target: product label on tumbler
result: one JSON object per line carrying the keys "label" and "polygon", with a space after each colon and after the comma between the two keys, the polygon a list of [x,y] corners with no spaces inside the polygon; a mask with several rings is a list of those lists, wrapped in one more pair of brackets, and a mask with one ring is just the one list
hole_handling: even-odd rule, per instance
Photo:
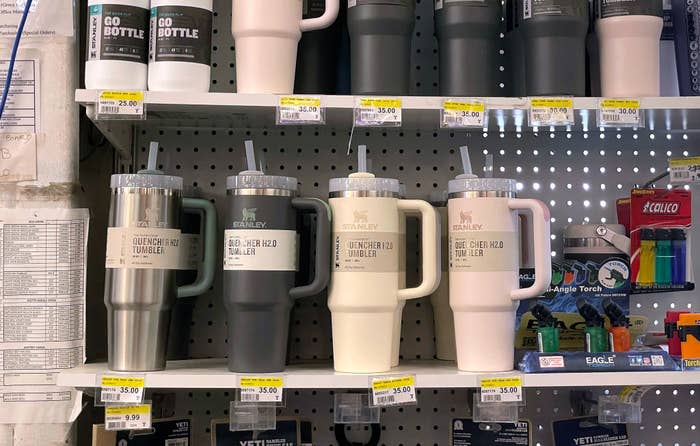
{"label": "product label on tumbler", "polygon": [[587,3],[579,0],[522,0],[523,4],[523,19],[529,19],[539,15],[570,16],[582,16],[587,17],[588,12]]}
{"label": "product label on tumbler", "polygon": [[225,231],[224,244],[224,270],[273,271],[294,271],[298,270],[297,259],[297,232],[290,230],[247,230],[229,229]]}
{"label": "product label on tumbler", "polygon": [[647,15],[663,17],[663,2],[655,0],[596,0],[595,9],[596,18],[601,19],[618,16],[637,15]]}
{"label": "product label on tumbler", "polygon": [[129,61],[147,64],[149,11],[146,9],[132,6],[111,4],[89,6],[87,52],[86,57],[88,61],[101,60],[116,60]]}
{"label": "product label on tumbler", "polygon": [[211,61],[211,44],[212,12],[202,8],[179,6],[161,6],[151,8],[149,61],[172,61],[197,63],[209,66]]}
{"label": "product label on tumbler", "polygon": [[399,239],[399,234],[391,232],[339,232],[334,234],[333,247],[334,251],[333,266],[333,271],[338,272],[398,272],[399,264],[397,252]]}
{"label": "product label on tumbler", "polygon": [[519,267],[519,254],[520,250],[518,240],[517,233],[508,231],[472,231],[468,232],[452,232],[449,239],[450,259],[450,272],[484,272],[507,271],[517,271]]}
{"label": "product label on tumbler", "polygon": [[114,227],[108,229],[105,268],[165,269],[174,270],[180,269],[183,262],[182,255],[188,255],[188,253],[181,249],[181,231],[177,229],[145,228],[132,227]]}

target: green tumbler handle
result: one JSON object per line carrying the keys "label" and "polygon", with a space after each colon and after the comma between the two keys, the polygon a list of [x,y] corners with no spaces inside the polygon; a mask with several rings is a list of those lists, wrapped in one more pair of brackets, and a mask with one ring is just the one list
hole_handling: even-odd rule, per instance
{"label": "green tumbler handle", "polygon": [[216,210],[213,204],[209,200],[194,198],[183,198],[182,207],[188,209],[194,209],[203,211],[203,255],[202,260],[198,266],[198,271],[197,278],[194,283],[182,286],[177,289],[177,298],[188,297],[200,295],[207,291],[211,286],[214,277],[216,257],[217,219]]}

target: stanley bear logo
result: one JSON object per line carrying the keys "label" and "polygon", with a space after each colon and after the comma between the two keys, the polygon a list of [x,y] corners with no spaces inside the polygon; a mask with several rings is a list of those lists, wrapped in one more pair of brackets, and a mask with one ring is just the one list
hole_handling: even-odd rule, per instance
{"label": "stanley bear logo", "polygon": [[257,208],[243,208],[242,211],[242,221],[245,222],[255,222],[256,220],[256,216]]}
{"label": "stanley bear logo", "polygon": [[242,229],[265,229],[268,222],[258,221],[256,213],[258,209],[256,208],[243,208],[241,211],[241,221],[234,221],[232,224],[233,228]]}
{"label": "stanley bear logo", "polygon": [[473,210],[459,210],[458,218],[456,220],[451,226],[451,230],[455,232],[468,231],[479,231],[484,229],[484,225],[479,223],[474,222],[479,220],[473,217]]}
{"label": "stanley bear logo", "polygon": [[354,223],[356,224],[363,223],[367,223],[368,221],[368,213],[365,209],[365,211],[359,211],[355,210],[354,212],[353,210]]}
{"label": "stanley bear logo", "polygon": [[471,224],[472,222],[472,211],[461,211],[460,214],[460,220],[462,225],[467,224]]}

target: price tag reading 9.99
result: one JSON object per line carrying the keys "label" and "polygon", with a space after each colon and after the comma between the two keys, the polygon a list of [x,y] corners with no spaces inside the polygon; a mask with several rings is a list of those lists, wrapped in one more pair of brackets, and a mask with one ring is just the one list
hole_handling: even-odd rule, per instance
{"label": "price tag reading 9.99", "polygon": [[278,403],[282,402],[284,382],[283,377],[274,377],[241,377],[239,382],[240,390],[240,402],[273,402]]}
{"label": "price tag reading 9.99", "polygon": [[105,429],[108,431],[133,430],[141,430],[151,428],[151,404],[140,404],[142,405],[120,406],[107,406],[105,409]]}

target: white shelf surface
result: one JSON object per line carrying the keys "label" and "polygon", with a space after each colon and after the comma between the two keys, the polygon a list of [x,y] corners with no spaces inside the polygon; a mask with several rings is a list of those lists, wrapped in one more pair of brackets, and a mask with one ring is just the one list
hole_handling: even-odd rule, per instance
{"label": "white shelf surface", "polygon": [[[510,375],[516,372],[502,374],[459,372],[454,363],[434,360],[421,361],[408,361],[386,373],[376,374],[356,374],[336,373],[329,364],[290,366],[284,372],[272,374],[285,376],[285,388],[308,389],[367,389],[370,376],[415,374],[417,388],[478,388],[480,378],[484,376]],[[655,386],[700,384],[700,372],[614,372],[523,374],[523,387],[608,387],[632,385],[650,385]],[[237,388],[239,374],[229,372],[224,359],[206,359],[200,360],[170,361],[166,371],[145,373],[146,379],[145,384],[147,388],[202,388]],[[57,383],[60,386],[83,388],[95,387],[101,374],[115,374],[109,371],[105,363],[93,363],[59,373]],[[253,373],[241,375],[260,375]]]}

